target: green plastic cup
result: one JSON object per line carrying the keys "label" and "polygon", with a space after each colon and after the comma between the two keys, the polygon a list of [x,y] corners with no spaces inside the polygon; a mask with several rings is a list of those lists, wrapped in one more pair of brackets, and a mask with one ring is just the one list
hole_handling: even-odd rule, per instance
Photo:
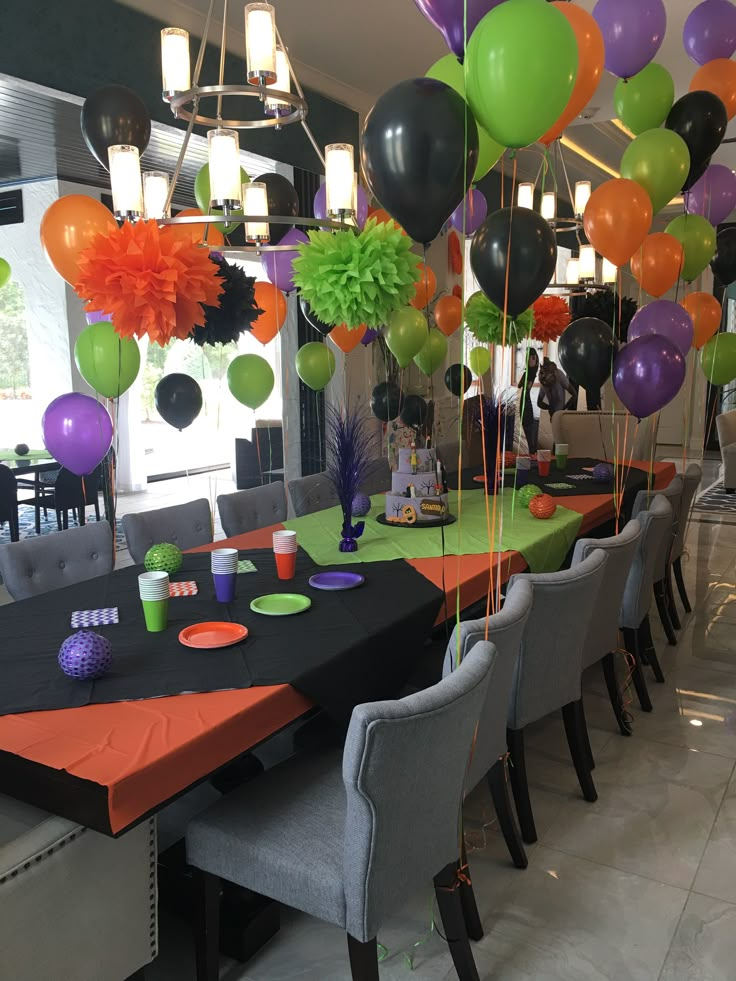
{"label": "green plastic cup", "polygon": [[168,622],[168,612],[169,598],[160,600],[142,600],[142,603],[146,626],[148,632],[161,632],[166,629]]}

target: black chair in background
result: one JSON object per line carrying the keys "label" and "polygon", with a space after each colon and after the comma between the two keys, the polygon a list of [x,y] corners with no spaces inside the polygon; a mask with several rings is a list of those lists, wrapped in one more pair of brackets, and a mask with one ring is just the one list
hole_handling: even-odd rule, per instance
{"label": "black chair in background", "polygon": [[19,541],[19,532],[17,486],[15,475],[8,467],[0,464],[0,526],[4,526],[5,522],[9,523],[11,543]]}
{"label": "black chair in background", "polygon": [[19,501],[20,504],[34,507],[36,514],[36,528],[40,527],[40,511],[50,509],[56,512],[58,530],[66,530],[69,526],[69,512],[73,510],[75,519],[80,526],[86,524],[86,508],[90,506],[94,507],[96,520],[100,520],[99,496],[103,465],[99,465],[92,473],[83,477],[78,476],[63,468],[58,470],[55,484],[44,487],[39,495]]}

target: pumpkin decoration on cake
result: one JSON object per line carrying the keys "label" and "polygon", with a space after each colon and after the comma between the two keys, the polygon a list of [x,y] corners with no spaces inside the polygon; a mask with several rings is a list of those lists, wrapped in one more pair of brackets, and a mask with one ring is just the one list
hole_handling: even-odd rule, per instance
{"label": "pumpkin decoration on cake", "polygon": [[534,497],[529,504],[529,511],[535,518],[545,520],[551,518],[556,511],[557,506],[554,500],[550,495],[542,493]]}

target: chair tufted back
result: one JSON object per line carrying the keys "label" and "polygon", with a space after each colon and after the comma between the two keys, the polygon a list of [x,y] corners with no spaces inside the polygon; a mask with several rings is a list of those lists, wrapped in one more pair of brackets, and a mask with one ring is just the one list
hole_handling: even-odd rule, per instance
{"label": "chair tufted back", "polygon": [[688,466],[682,477],[683,487],[678,524],[672,549],[672,561],[682,556],[690,512],[692,504],[702,479],[702,470],[699,465],[693,463]]}
{"label": "chair tufted back", "polygon": [[23,599],[110,573],[113,567],[113,544],[111,528],[105,520],[60,532],[26,539],[16,543],[0,546],[0,573],[11,596],[16,600]]}
{"label": "chair tufted back", "polygon": [[641,534],[628,577],[624,594],[619,624],[623,628],[638,629],[650,609],[654,581],[660,581],[655,578],[660,554],[665,544],[671,541],[672,527],[672,507],[669,500],[663,494],[656,494],[648,509],[640,512],[636,518],[641,526]]}
{"label": "chair tufted back", "polygon": [[339,505],[339,501],[333,483],[324,472],[292,480],[288,483],[288,490],[296,517],[307,515]]}
{"label": "chair tufted back", "polygon": [[736,442],[736,410],[732,410],[721,414],[716,417],[716,423],[720,447],[722,448]]}
{"label": "chair tufted back", "polygon": [[146,553],[154,544],[169,543],[177,545],[180,549],[185,550],[212,543],[213,539],[211,509],[207,499],[200,499],[189,503],[123,516],[122,525],[130,553],[135,563],[142,563]]}
{"label": "chair tufted back", "polygon": [[634,459],[646,460],[650,458],[652,446],[656,441],[656,426],[638,426],[628,413],[617,409],[614,416],[611,411],[592,410],[586,411],[564,410],[555,413],[552,422],[554,441],[568,444],[570,457],[586,457],[611,460],[619,453],[621,457],[627,458],[633,454]]}
{"label": "chair tufted back", "polygon": [[681,506],[684,489],[684,481],[682,475],[676,475],[667,487],[659,491],[639,491],[635,499],[632,514],[632,518],[637,518],[641,512],[649,508],[653,499],[658,495],[665,497],[670,503],[672,510],[672,519],[669,535],[665,535],[661,541],[654,568],[654,583],[665,579],[673,547],[679,531]]}
{"label": "chair tufted back", "polygon": [[8,466],[0,465],[0,522],[8,521],[16,511],[17,507],[17,485],[15,476]]}
{"label": "chair tufted back", "polygon": [[285,521],[287,516],[286,494],[283,482],[278,481],[227,495],[221,495],[216,499],[223,530],[228,538]]}

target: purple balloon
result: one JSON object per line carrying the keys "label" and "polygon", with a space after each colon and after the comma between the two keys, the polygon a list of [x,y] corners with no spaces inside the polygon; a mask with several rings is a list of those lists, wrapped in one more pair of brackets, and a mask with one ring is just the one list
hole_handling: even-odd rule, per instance
{"label": "purple balloon", "polygon": [[371,328],[367,328],[363,337],[361,340],[361,344],[367,347],[378,337],[379,333],[378,329]]}
{"label": "purple balloon", "polygon": [[78,393],[68,393],[53,400],[45,410],[42,420],[42,431],[44,445],[54,459],[76,475],[81,476],[91,473],[107,454],[112,443],[113,427],[110,416],[104,406],[92,397]]}
{"label": "purple balloon", "polygon": [[[357,222],[359,229],[363,229],[366,223],[368,217],[369,203],[366,193],[362,186],[358,184],[357,191]],[[327,219],[326,193],[326,184],[323,183],[320,187],[315,196],[313,206],[313,213],[315,218],[321,220]]]}
{"label": "purple balloon", "polygon": [[89,326],[99,322],[110,322],[113,316],[102,311],[86,312],[85,315],[86,321]]}
{"label": "purple balloon", "polygon": [[[415,0],[415,4],[429,22],[441,32],[449,48],[461,60],[465,51],[465,0]],[[505,0],[467,0],[467,35],[468,39],[481,19],[491,10]]]}
{"label": "purple balloon", "polygon": [[475,233],[487,216],[487,201],[483,193],[473,187],[452,214],[450,218],[450,224],[462,234],[471,235]]}
{"label": "purple balloon", "polygon": [[602,32],[605,44],[605,69],[611,73],[625,79],[634,76],[650,63],[660,48],[666,32],[667,18],[663,0],[599,0],[591,13]]}
{"label": "purple balloon", "polygon": [[613,384],[615,392],[628,410],[640,420],[660,410],[672,400],[680,389],[686,377],[686,364],[683,356],[671,340],[659,335],[646,335],[627,343],[615,357],[613,369]]}
{"label": "purple balloon", "polygon": [[693,345],[694,327],[690,314],[679,304],[668,300],[659,299],[639,309],[631,321],[628,331],[628,340],[632,341],[638,338],[651,335],[667,337],[685,357]]}
{"label": "purple balloon", "polygon": [[[284,292],[289,293],[295,288],[293,277],[292,262],[298,258],[299,253],[295,251],[263,252],[261,259],[262,268],[265,275],[271,283]],[[292,228],[281,240],[279,245],[286,246],[292,246],[302,243],[308,243],[309,239],[303,232]]]}
{"label": "purple balloon", "polygon": [[726,220],[736,205],[736,175],[729,167],[719,164],[711,164],[703,175],[684,196],[686,209],[689,213],[703,216],[715,227]]}
{"label": "purple balloon", "polygon": [[702,66],[712,60],[720,58],[730,59],[736,49],[736,7],[728,0],[705,0],[691,11],[685,22],[683,33],[683,43],[688,56],[697,64]]}

